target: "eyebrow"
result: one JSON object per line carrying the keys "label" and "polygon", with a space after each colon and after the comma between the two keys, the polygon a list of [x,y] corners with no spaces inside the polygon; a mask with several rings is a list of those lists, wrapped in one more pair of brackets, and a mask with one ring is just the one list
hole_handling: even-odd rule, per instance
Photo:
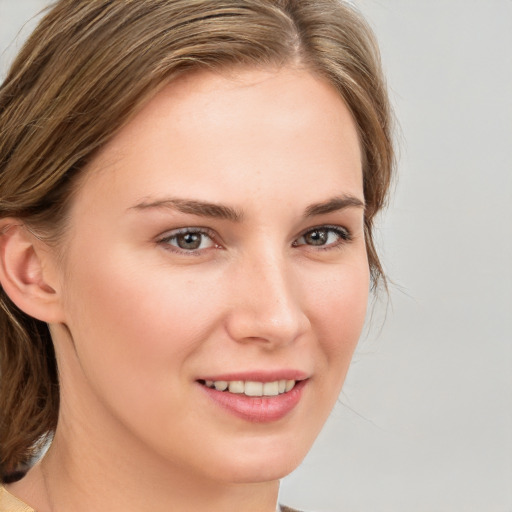
{"label": "eyebrow", "polygon": [[173,198],[167,198],[150,202],[144,201],[130,208],[132,209],[143,210],[154,208],[169,208],[187,214],[191,214],[204,217],[218,218],[235,222],[240,222],[243,218],[243,214],[237,209],[227,206],[203,201]]}
{"label": "eyebrow", "polygon": [[[166,208],[178,211],[187,214],[192,214],[197,216],[222,219],[234,222],[241,222],[244,217],[243,212],[230,206],[190,199],[172,198],[166,198],[148,202],[145,200],[128,209],[140,210],[157,209]],[[350,208],[366,208],[363,200],[351,195],[344,195],[331,198],[326,201],[309,205],[304,212],[304,218],[308,218]]]}
{"label": "eyebrow", "polygon": [[322,215],[350,208],[358,208],[365,209],[365,203],[360,199],[351,195],[343,195],[334,197],[326,201],[310,205],[306,208],[304,217],[308,218],[313,216]]}

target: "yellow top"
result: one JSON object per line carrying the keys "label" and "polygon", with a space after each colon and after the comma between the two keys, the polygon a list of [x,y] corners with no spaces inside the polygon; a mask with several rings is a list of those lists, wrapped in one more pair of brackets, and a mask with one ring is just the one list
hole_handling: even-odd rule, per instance
{"label": "yellow top", "polygon": [[8,492],[4,487],[0,485],[0,512],[35,512],[35,510]]}

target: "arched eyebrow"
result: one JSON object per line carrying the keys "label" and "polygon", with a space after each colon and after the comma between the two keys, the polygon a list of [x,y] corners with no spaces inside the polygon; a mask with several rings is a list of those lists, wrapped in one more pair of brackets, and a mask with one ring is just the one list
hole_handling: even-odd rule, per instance
{"label": "arched eyebrow", "polygon": [[308,218],[319,215],[322,215],[350,208],[358,208],[365,209],[365,203],[360,199],[351,195],[343,195],[334,197],[324,202],[313,204],[307,207],[305,211],[304,217]]}
{"label": "arched eyebrow", "polygon": [[[140,210],[169,208],[186,214],[190,214],[203,217],[216,218],[238,223],[244,220],[244,216],[243,212],[230,206],[197,200],[176,198],[164,198],[159,200],[149,201],[145,200],[128,209]],[[311,204],[305,209],[304,218],[308,218],[350,208],[366,208],[363,200],[351,195],[344,195],[331,198],[323,202]]]}
{"label": "arched eyebrow", "polygon": [[157,209],[168,208],[187,214],[191,214],[204,217],[218,218],[235,222],[241,222],[243,219],[243,213],[232,207],[224,205],[196,200],[183,199],[177,198],[166,198],[149,202],[144,200],[129,209],[143,210],[155,208]]}

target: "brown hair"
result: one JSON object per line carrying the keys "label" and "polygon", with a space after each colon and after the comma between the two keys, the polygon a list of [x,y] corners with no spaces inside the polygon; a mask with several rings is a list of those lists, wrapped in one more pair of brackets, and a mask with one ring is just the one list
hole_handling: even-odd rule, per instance
{"label": "brown hair", "polygon": [[[76,177],[98,149],[110,139],[157,89],[177,75],[199,67],[218,68],[235,65],[280,66],[291,62],[300,64],[325,79],[339,91],[356,121],[364,156],[365,232],[370,268],[374,284],[385,278],[371,237],[375,214],[384,206],[392,174],[393,158],[388,99],[380,67],[379,54],[370,29],[352,7],[337,0],[60,0],[48,12],[19,54],[0,90],[0,218],[11,217],[19,219],[49,242],[57,240],[66,223],[66,214]],[[53,432],[57,423],[59,400],[58,375],[52,343],[47,326],[20,311],[0,288],[0,477],[4,478],[32,456],[39,442]]]}

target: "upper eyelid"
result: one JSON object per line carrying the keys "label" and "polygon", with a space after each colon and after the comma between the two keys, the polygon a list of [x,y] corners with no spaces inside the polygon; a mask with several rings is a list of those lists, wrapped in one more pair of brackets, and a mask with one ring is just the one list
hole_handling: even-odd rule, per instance
{"label": "upper eyelid", "polygon": [[[296,247],[296,248],[305,246],[309,249],[317,251],[328,250],[341,247],[350,242],[354,239],[352,232],[346,227],[338,225],[325,225],[325,224],[309,228],[301,233],[299,236],[294,239],[292,246]],[[341,239],[336,242],[324,245],[309,245],[304,243],[298,244],[297,241],[309,233],[316,230],[322,230],[322,229],[336,232]]]}
{"label": "upper eyelid", "polygon": [[[199,226],[184,226],[186,227],[177,228],[166,231],[159,235],[158,236],[159,239],[172,237],[181,234],[191,232],[205,234],[212,237],[218,237],[219,235],[213,230],[211,228]],[[345,226],[333,224],[318,224],[307,228],[300,231],[294,238],[298,238],[309,232],[319,229],[331,229],[334,231],[343,231],[349,235],[351,234],[351,230]]]}
{"label": "upper eyelid", "polygon": [[[164,246],[165,250],[184,256],[193,256],[197,257],[212,249],[218,249],[222,247],[222,244],[218,242],[218,238],[209,228],[189,227],[185,227],[183,228],[178,228],[165,232],[156,238],[154,242],[158,245]],[[211,247],[192,249],[189,250],[178,247],[170,243],[170,241],[177,238],[178,236],[187,234],[189,233],[199,234],[208,237],[212,245]]]}
{"label": "upper eyelid", "polygon": [[[218,233],[207,227],[195,226],[187,226],[185,227],[172,229],[163,233],[157,237],[157,242],[163,242],[174,238],[182,234],[191,233],[198,233],[208,237],[216,244],[221,245],[224,243]],[[346,237],[345,241],[350,241],[353,236],[351,230],[344,226],[331,224],[318,224],[303,230],[293,238],[293,244],[299,239],[311,231],[325,229],[334,231],[339,233],[343,233]]]}
{"label": "upper eyelid", "polygon": [[173,229],[165,232],[157,236],[157,239],[161,241],[172,238],[178,236],[182,234],[191,233],[197,233],[202,234],[208,236],[213,239],[217,236],[215,232],[208,228],[196,226],[188,226],[186,227]]}
{"label": "upper eyelid", "polygon": [[312,231],[324,229],[329,229],[333,231],[343,232],[347,234],[347,236],[352,236],[352,231],[348,228],[344,226],[340,225],[328,224],[320,224],[308,228],[300,232],[300,234],[295,238],[299,238]]}

